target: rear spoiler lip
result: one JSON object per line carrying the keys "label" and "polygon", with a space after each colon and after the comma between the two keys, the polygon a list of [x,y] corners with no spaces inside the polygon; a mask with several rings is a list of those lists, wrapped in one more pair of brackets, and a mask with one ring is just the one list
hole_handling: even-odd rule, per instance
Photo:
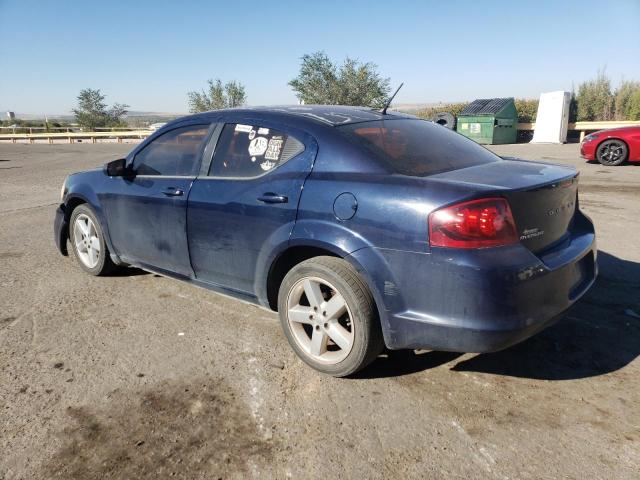
{"label": "rear spoiler lip", "polygon": [[534,164],[549,165],[559,167],[570,170],[578,171],[576,168],[570,165],[563,164],[550,162],[541,160],[534,160],[524,159],[520,157],[506,156],[497,156],[502,160],[522,162],[530,163]]}
{"label": "rear spoiler lip", "polygon": [[578,180],[580,173],[574,169],[568,175],[559,177],[544,183],[537,184],[526,186],[520,188],[504,187],[489,184],[474,182],[466,182],[462,180],[441,178],[429,178],[429,181],[438,182],[476,187],[479,195],[490,195],[494,193],[500,195],[505,192],[511,192],[534,191],[551,187],[554,188],[571,180],[572,180],[571,184]]}

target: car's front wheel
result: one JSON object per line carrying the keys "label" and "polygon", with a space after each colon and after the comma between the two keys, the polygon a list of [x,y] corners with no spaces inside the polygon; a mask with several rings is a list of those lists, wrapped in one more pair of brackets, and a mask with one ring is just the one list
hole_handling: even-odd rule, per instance
{"label": "car's front wheel", "polygon": [[69,236],[75,258],[83,270],[92,275],[104,275],[110,272],[116,268],[110,257],[99,222],[91,208],[85,204],[76,207],[71,214],[69,230]]}
{"label": "car's front wheel", "polygon": [[626,144],[620,140],[613,139],[604,141],[597,149],[596,158],[602,165],[615,166],[622,164],[626,160],[628,152]]}
{"label": "car's front wheel", "polygon": [[316,370],[338,377],[347,376],[365,367],[380,353],[383,347],[383,340],[374,300],[366,284],[352,265],[342,259],[331,257],[315,257],[297,265],[285,276],[279,292],[278,307],[282,327],[291,346],[301,359]]}

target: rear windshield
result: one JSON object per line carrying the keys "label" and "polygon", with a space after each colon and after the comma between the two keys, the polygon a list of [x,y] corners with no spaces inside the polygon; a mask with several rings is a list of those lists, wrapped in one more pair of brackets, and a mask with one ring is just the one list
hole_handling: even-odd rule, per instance
{"label": "rear windshield", "polygon": [[411,176],[426,176],[483,164],[500,160],[500,158],[475,142],[438,124],[416,119],[395,119],[348,124],[336,128],[351,141],[364,148],[394,173]]}

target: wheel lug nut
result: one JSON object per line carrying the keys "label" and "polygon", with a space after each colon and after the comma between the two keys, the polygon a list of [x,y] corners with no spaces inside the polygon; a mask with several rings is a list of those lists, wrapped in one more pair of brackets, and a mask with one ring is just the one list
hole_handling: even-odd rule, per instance
{"label": "wheel lug nut", "polygon": [[316,330],[319,330],[320,328],[319,324],[318,326],[317,324],[315,327]]}
{"label": "wheel lug nut", "polygon": [[324,323],[324,327],[325,329],[328,328],[328,323]]}
{"label": "wheel lug nut", "polygon": [[315,305],[313,308],[314,311],[317,311],[318,309],[317,305],[316,307]]}
{"label": "wheel lug nut", "polygon": [[326,316],[326,311],[323,311],[322,314],[324,316]]}

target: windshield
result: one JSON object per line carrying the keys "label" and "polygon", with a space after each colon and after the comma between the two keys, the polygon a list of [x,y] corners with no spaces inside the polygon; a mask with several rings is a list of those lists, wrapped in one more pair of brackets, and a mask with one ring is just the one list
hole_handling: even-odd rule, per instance
{"label": "windshield", "polygon": [[428,121],[413,119],[394,119],[347,124],[336,128],[351,141],[367,150],[375,158],[394,173],[411,176],[425,176],[498,161],[499,157],[473,141],[442,126]]}

